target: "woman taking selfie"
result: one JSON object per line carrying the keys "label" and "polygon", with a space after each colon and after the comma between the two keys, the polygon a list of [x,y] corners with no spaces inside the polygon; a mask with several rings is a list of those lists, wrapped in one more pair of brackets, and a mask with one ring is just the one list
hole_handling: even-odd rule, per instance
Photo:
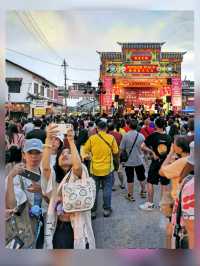
{"label": "woman taking selfie", "polygon": [[42,160],[43,175],[47,183],[46,195],[49,197],[50,201],[48,213],[49,221],[47,218],[46,239],[46,248],[61,249],[90,249],[95,248],[95,241],[91,223],[91,210],[81,211],[81,208],[74,212],[70,213],[63,210],[64,202],[62,193],[60,193],[60,188],[62,185],[63,178],[67,179],[69,184],[74,183],[79,180],[85,179],[89,180],[89,177],[87,169],[82,163],[74,141],[74,132],[71,128],[67,130],[67,139],[69,144],[69,148],[62,148],[57,154],[55,166],[52,168],[50,164],[50,160],[52,144],[52,139],[59,133],[57,125],[50,124],[47,129],[47,136],[44,147],[43,159]]}

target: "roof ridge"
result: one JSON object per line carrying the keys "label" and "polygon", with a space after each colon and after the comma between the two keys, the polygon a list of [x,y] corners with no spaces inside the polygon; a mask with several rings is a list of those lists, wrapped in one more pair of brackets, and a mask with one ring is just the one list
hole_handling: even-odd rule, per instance
{"label": "roof ridge", "polygon": [[5,61],[10,63],[28,72],[32,74],[37,76],[45,81],[50,83],[52,85],[56,87],[58,87],[58,85],[57,85],[51,81],[39,74],[34,72],[34,71],[31,70],[23,66],[19,65],[19,64],[12,61],[13,60],[6,59]]}

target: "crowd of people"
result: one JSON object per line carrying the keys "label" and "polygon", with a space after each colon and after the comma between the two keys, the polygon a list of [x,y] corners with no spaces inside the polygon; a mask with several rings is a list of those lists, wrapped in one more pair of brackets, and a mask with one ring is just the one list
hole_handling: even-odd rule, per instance
{"label": "crowd of people", "polygon": [[[95,241],[92,220],[97,218],[98,196],[101,188],[103,195],[103,217],[112,217],[112,199],[116,186],[116,175],[119,180],[120,189],[127,190],[125,200],[135,202],[135,175],[139,181],[140,191],[140,196],[145,202],[137,207],[142,211],[152,211],[159,208],[168,221],[166,228],[166,248],[194,248],[194,120],[192,116],[155,114],[151,115],[143,111],[131,114],[123,115],[116,114],[111,116],[105,114],[74,116],[61,115],[38,118],[6,120],[6,136],[5,140],[6,158],[5,176],[6,180],[6,246],[13,249],[21,248],[82,249],[95,249]],[[161,193],[159,207],[154,203],[154,188],[160,184]],[[59,124],[66,125],[65,131],[60,130]],[[15,218],[15,226],[12,225]]]}

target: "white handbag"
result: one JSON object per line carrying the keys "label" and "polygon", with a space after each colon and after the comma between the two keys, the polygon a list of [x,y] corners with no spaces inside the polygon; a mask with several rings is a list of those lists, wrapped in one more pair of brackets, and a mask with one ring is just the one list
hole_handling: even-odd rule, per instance
{"label": "white handbag", "polygon": [[60,190],[61,192],[62,190],[62,197],[63,209],[65,213],[68,213],[86,211],[91,210],[94,204],[96,195],[96,187],[95,182],[90,176],[89,178],[88,172],[85,166],[83,166],[83,172],[82,177],[83,178],[74,180],[74,182],[70,182],[71,175],[72,171],[69,172],[64,178],[58,188],[58,194]]}

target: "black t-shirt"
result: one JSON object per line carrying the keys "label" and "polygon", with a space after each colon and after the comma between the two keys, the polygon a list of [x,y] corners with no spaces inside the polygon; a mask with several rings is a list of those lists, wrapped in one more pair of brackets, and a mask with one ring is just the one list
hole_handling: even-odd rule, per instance
{"label": "black t-shirt", "polygon": [[145,143],[148,147],[154,151],[157,156],[161,159],[165,159],[170,150],[171,144],[171,137],[168,135],[164,133],[153,132],[153,133],[148,136],[145,141]]}

